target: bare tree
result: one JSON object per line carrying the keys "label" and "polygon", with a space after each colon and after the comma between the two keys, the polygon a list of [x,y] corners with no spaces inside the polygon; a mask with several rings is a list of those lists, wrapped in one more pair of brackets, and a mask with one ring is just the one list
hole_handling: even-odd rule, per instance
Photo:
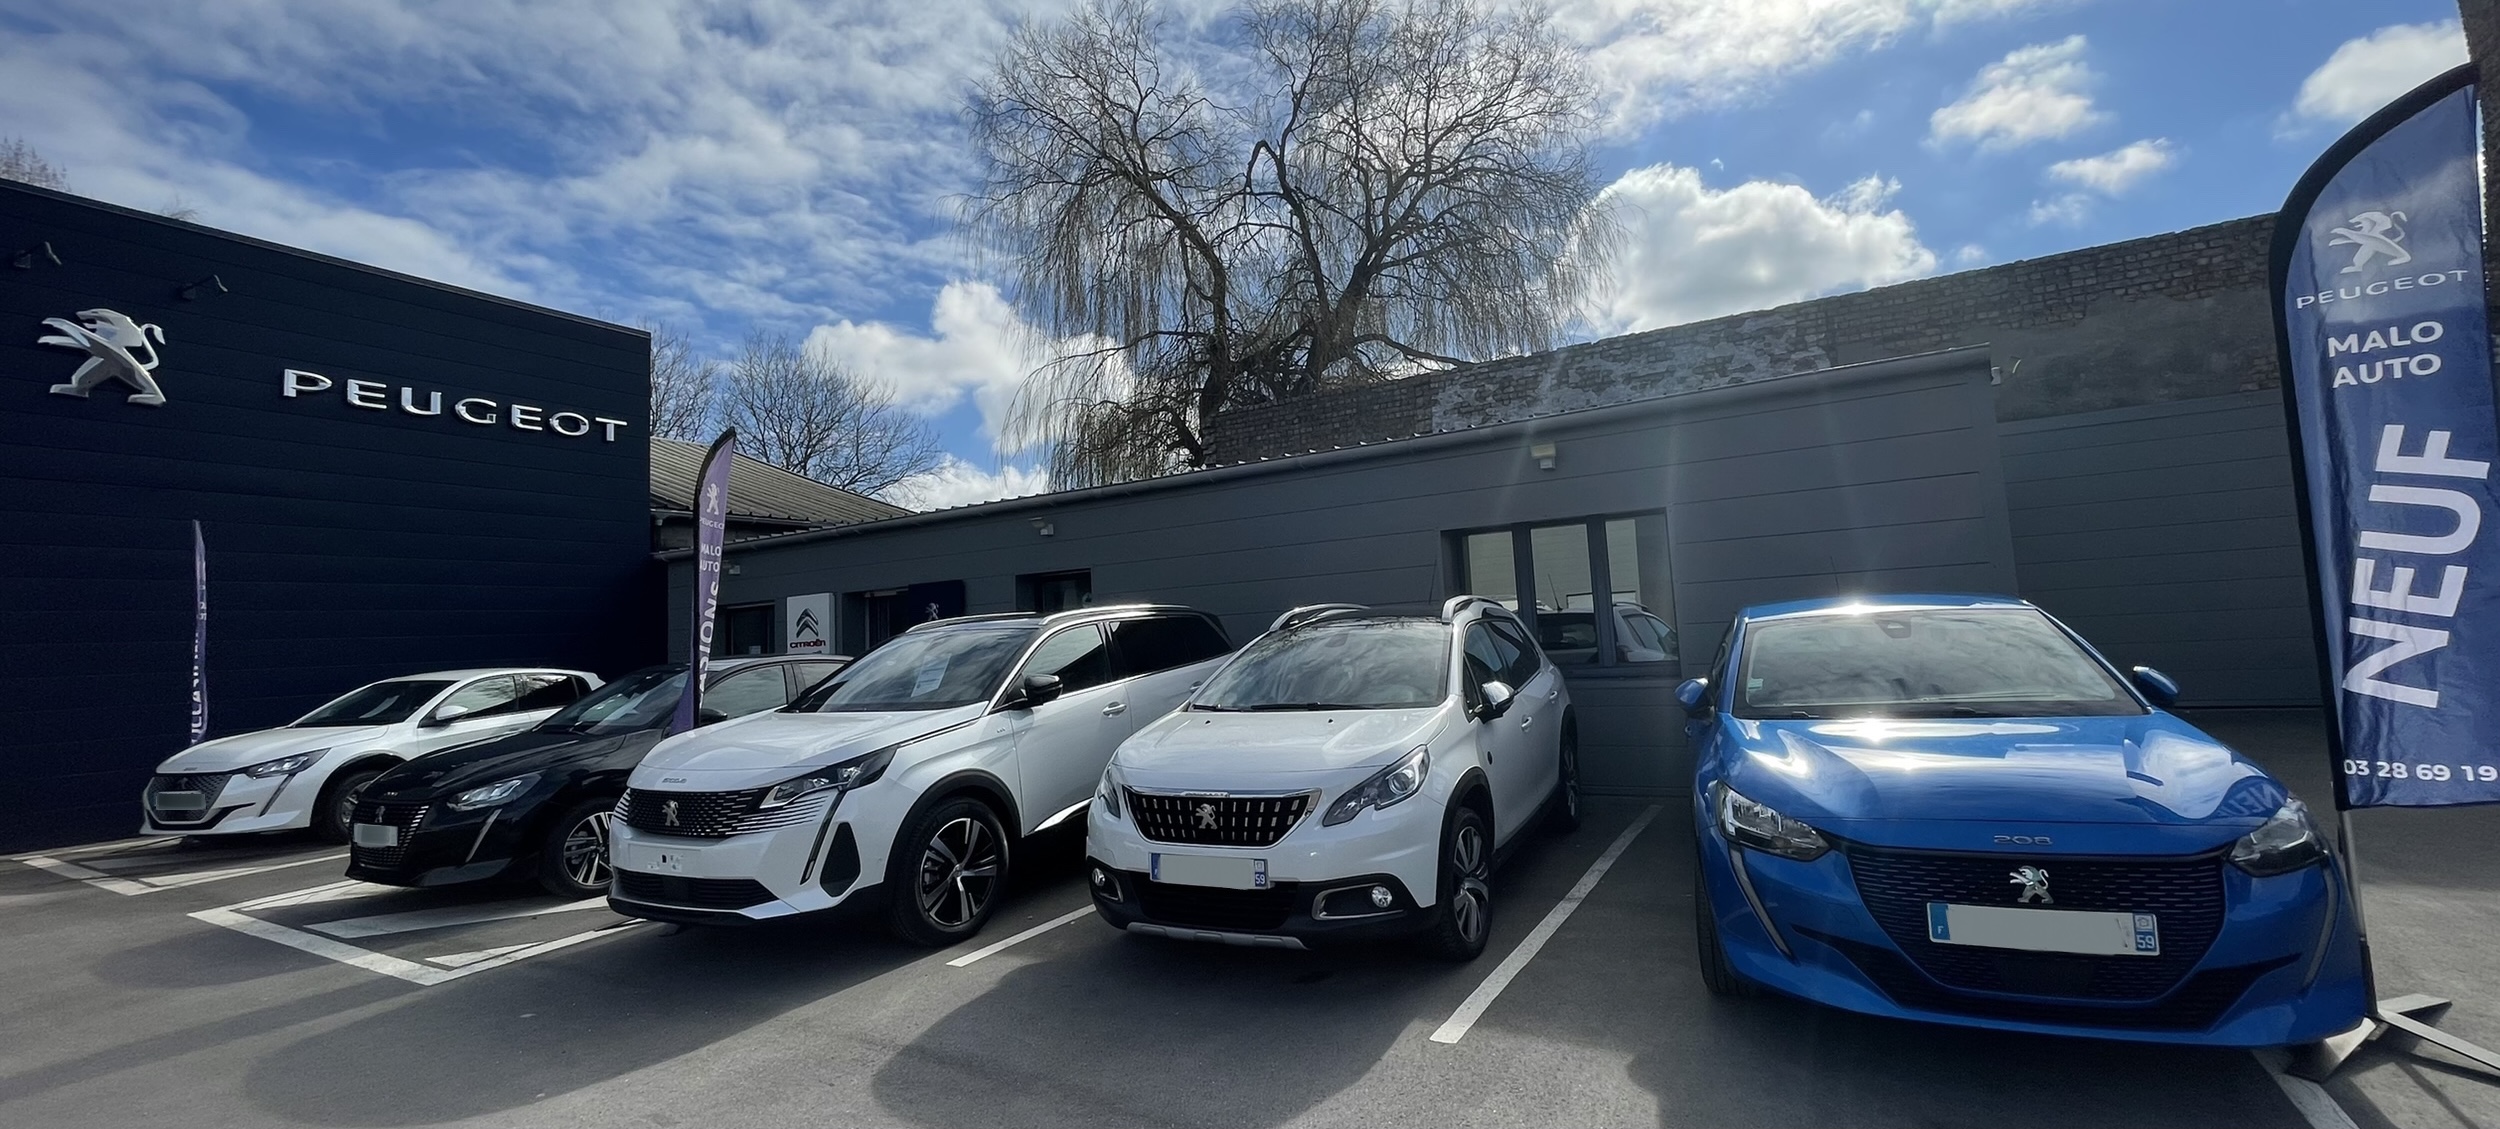
{"label": "bare tree", "polygon": [[42,156],[21,138],[0,138],[0,179],[13,180],[59,191],[69,191],[69,183],[65,171]]}
{"label": "bare tree", "polygon": [[1492,14],[1476,0],[1253,0],[1237,14],[1246,56],[1182,38],[1151,15],[1145,0],[1095,0],[1062,23],[1023,26],[974,92],[969,115],[986,178],[965,216],[979,243],[1008,265],[1016,301],[1039,329],[1091,346],[1072,350],[1029,380],[1013,409],[1009,440],[1047,445],[1052,481],[1070,486],[1113,481],[1204,463],[1203,424],[1218,411],[1480,358],[1550,347],[1612,242],[1613,224],[1593,203],[1598,186],[1586,143],[1597,123],[1582,60],[1539,13]]}
{"label": "bare tree", "polygon": [[823,483],[863,494],[876,494],[939,465],[942,454],[930,425],[897,405],[889,389],[863,380],[823,352],[801,347],[786,336],[751,335],[721,384],[723,422],[738,430],[740,452]]}
{"label": "bare tree", "polygon": [[698,356],[689,338],[664,326],[646,326],[651,336],[650,427],[654,436],[707,442],[713,434],[720,365]]}

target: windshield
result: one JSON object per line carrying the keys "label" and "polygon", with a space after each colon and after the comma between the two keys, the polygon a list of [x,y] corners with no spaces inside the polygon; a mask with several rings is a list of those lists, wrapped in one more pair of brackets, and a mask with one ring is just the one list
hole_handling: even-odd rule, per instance
{"label": "windshield", "polygon": [[1231,711],[1425,708],[1445,700],[1450,628],[1434,620],[1330,620],[1260,638],[1214,676],[1188,706],[1190,710]]}
{"label": "windshield", "polygon": [[393,724],[405,720],[452,684],[447,680],[394,680],[366,686],[334,700],[293,723],[293,727],[331,727]]}
{"label": "windshield", "polygon": [[978,624],[911,632],[891,639],[784,709],[791,712],[868,712],[934,710],[987,701],[996,690],[1006,670],[1038,629],[1032,622]]}
{"label": "windshield", "polygon": [[1744,635],[1736,716],[1763,719],[1851,716],[1932,717],[1980,716],[1995,717],[2141,714],[2145,711],[2102,666],[2042,614],[2029,608],[1884,609],[1861,614],[1819,615],[1751,624]]}
{"label": "windshield", "polygon": [[546,731],[571,731],[595,734],[627,732],[658,726],[669,722],[686,685],[683,667],[663,666],[636,671],[609,682],[542,722],[537,728]]}

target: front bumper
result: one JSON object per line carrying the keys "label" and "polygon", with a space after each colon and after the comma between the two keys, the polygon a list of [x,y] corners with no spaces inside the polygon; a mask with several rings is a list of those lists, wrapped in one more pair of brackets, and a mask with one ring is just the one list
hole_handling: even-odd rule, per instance
{"label": "front bumper", "polygon": [[715,837],[670,835],[633,827],[621,819],[610,824],[611,908],[627,916],[693,924],[746,924],[826,911],[847,904],[881,882],[899,814],[883,810],[891,805],[860,801],[880,784],[859,791],[800,801],[812,809],[784,827]]}
{"label": "front bumper", "polygon": [[445,886],[497,878],[531,862],[530,824],[538,806],[527,797],[486,809],[457,812],[438,803],[416,803],[398,799],[368,800],[358,803],[354,820],[400,828],[399,846],[378,849],[351,843],[347,877],[381,884],[414,887]]}
{"label": "front bumper", "polygon": [[[1738,973],[1756,984],[1820,1003],[1868,1014],[1980,1028],[2124,1040],[2236,1047],[2280,1046],[2315,1041],[2354,1027],[2368,1005],[2358,946],[2339,875],[2328,863],[2269,878],[2254,878],[2222,862],[2223,916],[2207,947],[2171,986],[2148,998],[2093,998],[2083,978],[2088,960],[2129,961],[2143,958],[2073,958],[2062,965],[2011,951],[1967,949],[1954,957],[1998,964],[2007,983],[2025,975],[2027,991],[1985,990],[1943,982],[1935,952],[1910,953],[1910,943],[1882,928],[1862,893],[1848,851],[1838,849],[1806,863],[1730,845],[1704,822],[1699,844],[1703,875],[1723,949]],[[2052,989],[2038,972],[2045,967],[2050,977],[2071,974]]]}
{"label": "front bumper", "polygon": [[[318,801],[321,780],[308,778],[303,773],[257,778],[238,771],[181,777],[155,776],[143,790],[141,836],[209,836],[303,829],[311,825],[312,810]],[[158,794],[167,790],[204,793],[207,797],[204,811],[160,810]],[[181,782],[169,789],[169,782]]]}
{"label": "front bumper", "polygon": [[[1159,842],[1145,838],[1134,822],[1095,803],[1088,817],[1088,879],[1096,909],[1106,921],[1120,928],[1186,939],[1284,947],[1407,936],[1432,924],[1437,899],[1439,846],[1445,808],[1429,798],[1418,797],[1384,810],[1370,809],[1335,827],[1322,827],[1317,806],[1276,843],[1264,848],[1210,846]],[[1265,859],[1270,883],[1266,890],[1229,890],[1156,882],[1150,877],[1155,853]],[[1376,886],[1390,890],[1391,905],[1383,910],[1370,902],[1369,891]],[[1098,869],[1108,881],[1091,881]]]}

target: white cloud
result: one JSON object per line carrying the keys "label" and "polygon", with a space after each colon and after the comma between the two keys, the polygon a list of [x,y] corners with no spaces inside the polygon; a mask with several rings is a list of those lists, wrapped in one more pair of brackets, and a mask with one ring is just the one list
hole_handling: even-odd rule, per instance
{"label": "white cloud", "polygon": [[945,284],[932,305],[927,335],[883,322],[840,321],[814,328],[805,338],[809,347],[822,349],[863,376],[889,387],[904,407],[928,415],[941,414],[969,397],[981,415],[983,435],[1007,455],[1021,452],[1010,449],[1008,418],[1027,377],[1057,358],[1091,347],[1086,339],[1053,339],[1022,319],[992,284],[959,280]]}
{"label": "white cloud", "polygon": [[1619,208],[1628,229],[1624,250],[1614,265],[1613,284],[1590,318],[1597,332],[1620,333],[1762,308],[1843,290],[1891,283],[1932,273],[1938,257],[1919,241],[1909,216],[1888,206],[1898,183],[1869,176],[1822,200],[1800,185],[1751,180],[1723,190],[1708,187],[1696,169],[1658,164],[1629,171],[1606,190],[1599,205]]}
{"label": "white cloud", "polygon": [[1953,261],[1956,267],[1966,269],[1983,264],[1989,259],[1989,254],[1985,247],[1976,243],[1966,243],[1953,251]]}
{"label": "white cloud", "polygon": [[1981,70],[1964,96],[1931,114],[1930,143],[1970,141],[1985,149],[2011,148],[2039,141],[2066,137],[2106,119],[2106,115],[2094,109],[2089,90],[2098,78],[2082,60],[2088,43],[2078,34],[2061,41],[2019,48]]}
{"label": "white cloud", "polygon": [[2108,153],[2056,162],[2047,169],[2049,177],[2113,196],[2121,194],[2146,178],[2171,166],[2175,162],[2176,148],[2166,138],[2156,138],[2137,141]]}
{"label": "white cloud", "polygon": [[883,492],[884,500],[908,509],[926,511],[1049,492],[1050,488],[1046,469],[1002,465],[995,471],[986,471],[951,455],[938,469],[910,478]]}
{"label": "white cloud", "polygon": [[2051,225],[2078,226],[2092,211],[2094,199],[2086,193],[2071,192],[2045,200],[2035,200],[2030,206],[2028,216],[2030,224],[2037,226]]}
{"label": "white cloud", "polygon": [[1592,75],[1606,98],[1609,124],[1618,131],[1635,129],[1661,116],[1742,102],[1789,77],[1818,68],[1853,53],[1879,48],[1908,34],[2063,5],[2067,0],[1566,0],[1553,9],[1558,29],[1590,50]]}
{"label": "white cloud", "polygon": [[2305,77],[2293,108],[2293,116],[2314,123],[2340,125],[2355,122],[2433,76],[2467,60],[2467,51],[2459,19],[2439,22],[2389,26],[2341,44],[2320,67]]}

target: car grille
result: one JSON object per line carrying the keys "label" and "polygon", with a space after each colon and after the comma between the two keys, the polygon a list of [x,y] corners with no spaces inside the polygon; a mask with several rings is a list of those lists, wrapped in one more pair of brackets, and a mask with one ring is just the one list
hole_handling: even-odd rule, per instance
{"label": "car grille", "polygon": [[[149,814],[157,823],[169,825],[188,825],[208,822],[215,810],[216,802],[233,773],[153,776],[144,791],[143,799]],[[202,793],[203,805],[199,811],[162,811],[157,806],[157,795],[169,791],[196,791]]]}
{"label": "car grille", "polygon": [[[2160,997],[2179,986],[2217,937],[2226,911],[2220,858],[2082,859],[2053,856],[1982,855],[1889,851],[1852,845],[1846,852],[1862,901],[1899,950],[1937,983],[1955,989],[2081,1000],[2143,1002]],[[2054,908],[2157,913],[2162,952],[2157,956],[2102,956],[2028,952],[1939,944],[1928,940],[1928,902],[2012,906],[2021,887],[2010,881],[2012,870],[2027,864],[2050,873]]]}
{"label": "car grille", "polygon": [[1128,807],[1141,833],[1150,840],[1177,844],[1264,847],[1278,842],[1306,815],[1315,797],[1313,793],[1263,797],[1205,797],[1144,793],[1127,788]]}
{"label": "car grille", "polygon": [[430,813],[430,805],[360,801],[353,807],[352,822],[391,826],[399,828],[398,846],[379,848],[350,845],[353,865],[383,869],[395,869],[404,863],[416,832]]}
{"label": "car grille", "polygon": [[2220,1020],[2258,978],[2298,959],[2292,955],[2268,961],[2206,970],[2194,974],[2169,995],[2153,1002],[2119,1003],[2053,1002],[1973,995],[1938,986],[1898,953],[1886,948],[1800,928],[1795,931],[1838,950],[1892,1000],[1904,1007],[1939,1013],[2042,1024],[2148,1030],[2206,1031]]}
{"label": "car grille", "polygon": [[750,830],[765,829],[744,825],[767,789],[756,789],[726,792],[671,792],[628,790],[618,807],[628,827],[656,833],[697,838],[720,838]]}
{"label": "car grille", "polygon": [[618,870],[614,872],[614,890],[622,898],[656,905],[715,910],[739,910],[774,900],[774,895],[765,887],[752,879],[706,879]]}
{"label": "car grille", "polygon": [[1129,880],[1138,888],[1141,910],[1148,919],[1163,924],[1222,930],[1268,931],[1280,928],[1295,909],[1300,896],[1297,883],[1279,883],[1267,890],[1234,890],[1163,883],[1134,877]]}

